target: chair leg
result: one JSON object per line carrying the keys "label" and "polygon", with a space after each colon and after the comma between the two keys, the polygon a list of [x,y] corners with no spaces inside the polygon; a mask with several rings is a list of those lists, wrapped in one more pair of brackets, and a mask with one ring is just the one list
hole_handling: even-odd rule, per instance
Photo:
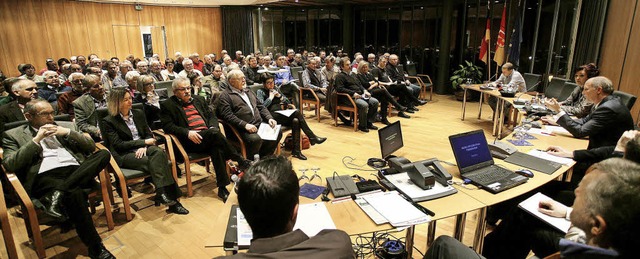
{"label": "chair leg", "polygon": [[[0,210],[2,212],[0,216],[0,224],[2,231],[2,233],[7,251],[8,257],[11,259],[18,258],[14,239],[8,218],[8,214],[4,197],[3,193],[0,193],[0,205],[3,207]],[[0,192],[2,191],[1,185],[0,187]]]}
{"label": "chair leg", "polygon": [[192,176],[191,174],[190,161],[187,160],[189,159],[185,159],[185,170],[187,185],[187,191],[188,197],[192,197],[193,195]]}
{"label": "chair leg", "polygon": [[32,239],[33,245],[39,258],[46,258],[46,254],[42,237],[40,230],[39,225],[37,218],[37,216],[34,209],[31,213],[24,205],[23,207],[23,212],[25,220],[27,227],[28,234],[30,234],[30,238]]}
{"label": "chair leg", "polygon": [[352,118],[353,122],[354,132],[358,130],[357,125],[358,127],[358,112],[357,107],[352,114],[353,114]]}
{"label": "chair leg", "polygon": [[[104,169],[99,175],[100,182],[101,188],[102,200],[106,218],[109,231],[114,229],[114,223],[111,204],[111,200],[109,194],[109,190],[108,185],[110,185],[111,184],[108,177],[107,178],[108,172]],[[125,192],[126,194],[126,189]]]}

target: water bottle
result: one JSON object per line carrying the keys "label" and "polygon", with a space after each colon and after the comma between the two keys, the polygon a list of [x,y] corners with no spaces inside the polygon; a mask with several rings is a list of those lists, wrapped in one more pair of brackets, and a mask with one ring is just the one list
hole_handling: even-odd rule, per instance
{"label": "water bottle", "polygon": [[254,157],[254,162],[258,162],[260,159],[260,155],[259,154],[255,154]]}

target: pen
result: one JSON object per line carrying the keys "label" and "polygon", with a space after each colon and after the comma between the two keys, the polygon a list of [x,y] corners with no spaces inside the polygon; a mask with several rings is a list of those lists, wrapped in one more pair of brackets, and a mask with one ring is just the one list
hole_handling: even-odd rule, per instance
{"label": "pen", "polygon": [[556,136],[554,135],[556,134],[552,133],[541,131],[540,133],[544,135],[552,136]]}
{"label": "pen", "polygon": [[414,202],[408,197],[406,195],[399,193],[399,195],[410,203],[416,208],[422,212],[431,216],[435,216],[435,213],[421,205]]}

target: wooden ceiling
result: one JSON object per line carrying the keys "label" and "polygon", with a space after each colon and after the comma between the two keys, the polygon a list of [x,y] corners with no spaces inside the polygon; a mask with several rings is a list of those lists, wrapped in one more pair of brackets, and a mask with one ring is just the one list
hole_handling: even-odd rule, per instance
{"label": "wooden ceiling", "polygon": [[259,0],[253,4],[258,4],[262,6],[273,7],[310,7],[329,6],[333,6],[346,4],[359,5],[363,5],[384,4],[406,2],[415,2],[415,0],[312,0],[279,0],[275,1],[271,0]]}

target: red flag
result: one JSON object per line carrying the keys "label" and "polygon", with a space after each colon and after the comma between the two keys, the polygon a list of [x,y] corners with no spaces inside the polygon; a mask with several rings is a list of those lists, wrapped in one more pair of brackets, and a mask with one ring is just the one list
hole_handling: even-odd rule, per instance
{"label": "red flag", "polygon": [[505,53],[504,49],[505,41],[506,19],[506,2],[505,2],[503,10],[500,28],[497,39],[497,43],[494,58],[493,60],[499,65],[503,65],[505,58]]}
{"label": "red flag", "polygon": [[486,64],[488,64],[488,55],[489,57],[488,50],[489,48],[488,43],[490,39],[490,20],[491,19],[487,18],[485,36],[482,40],[481,47],[479,55],[479,59],[485,63]]}

